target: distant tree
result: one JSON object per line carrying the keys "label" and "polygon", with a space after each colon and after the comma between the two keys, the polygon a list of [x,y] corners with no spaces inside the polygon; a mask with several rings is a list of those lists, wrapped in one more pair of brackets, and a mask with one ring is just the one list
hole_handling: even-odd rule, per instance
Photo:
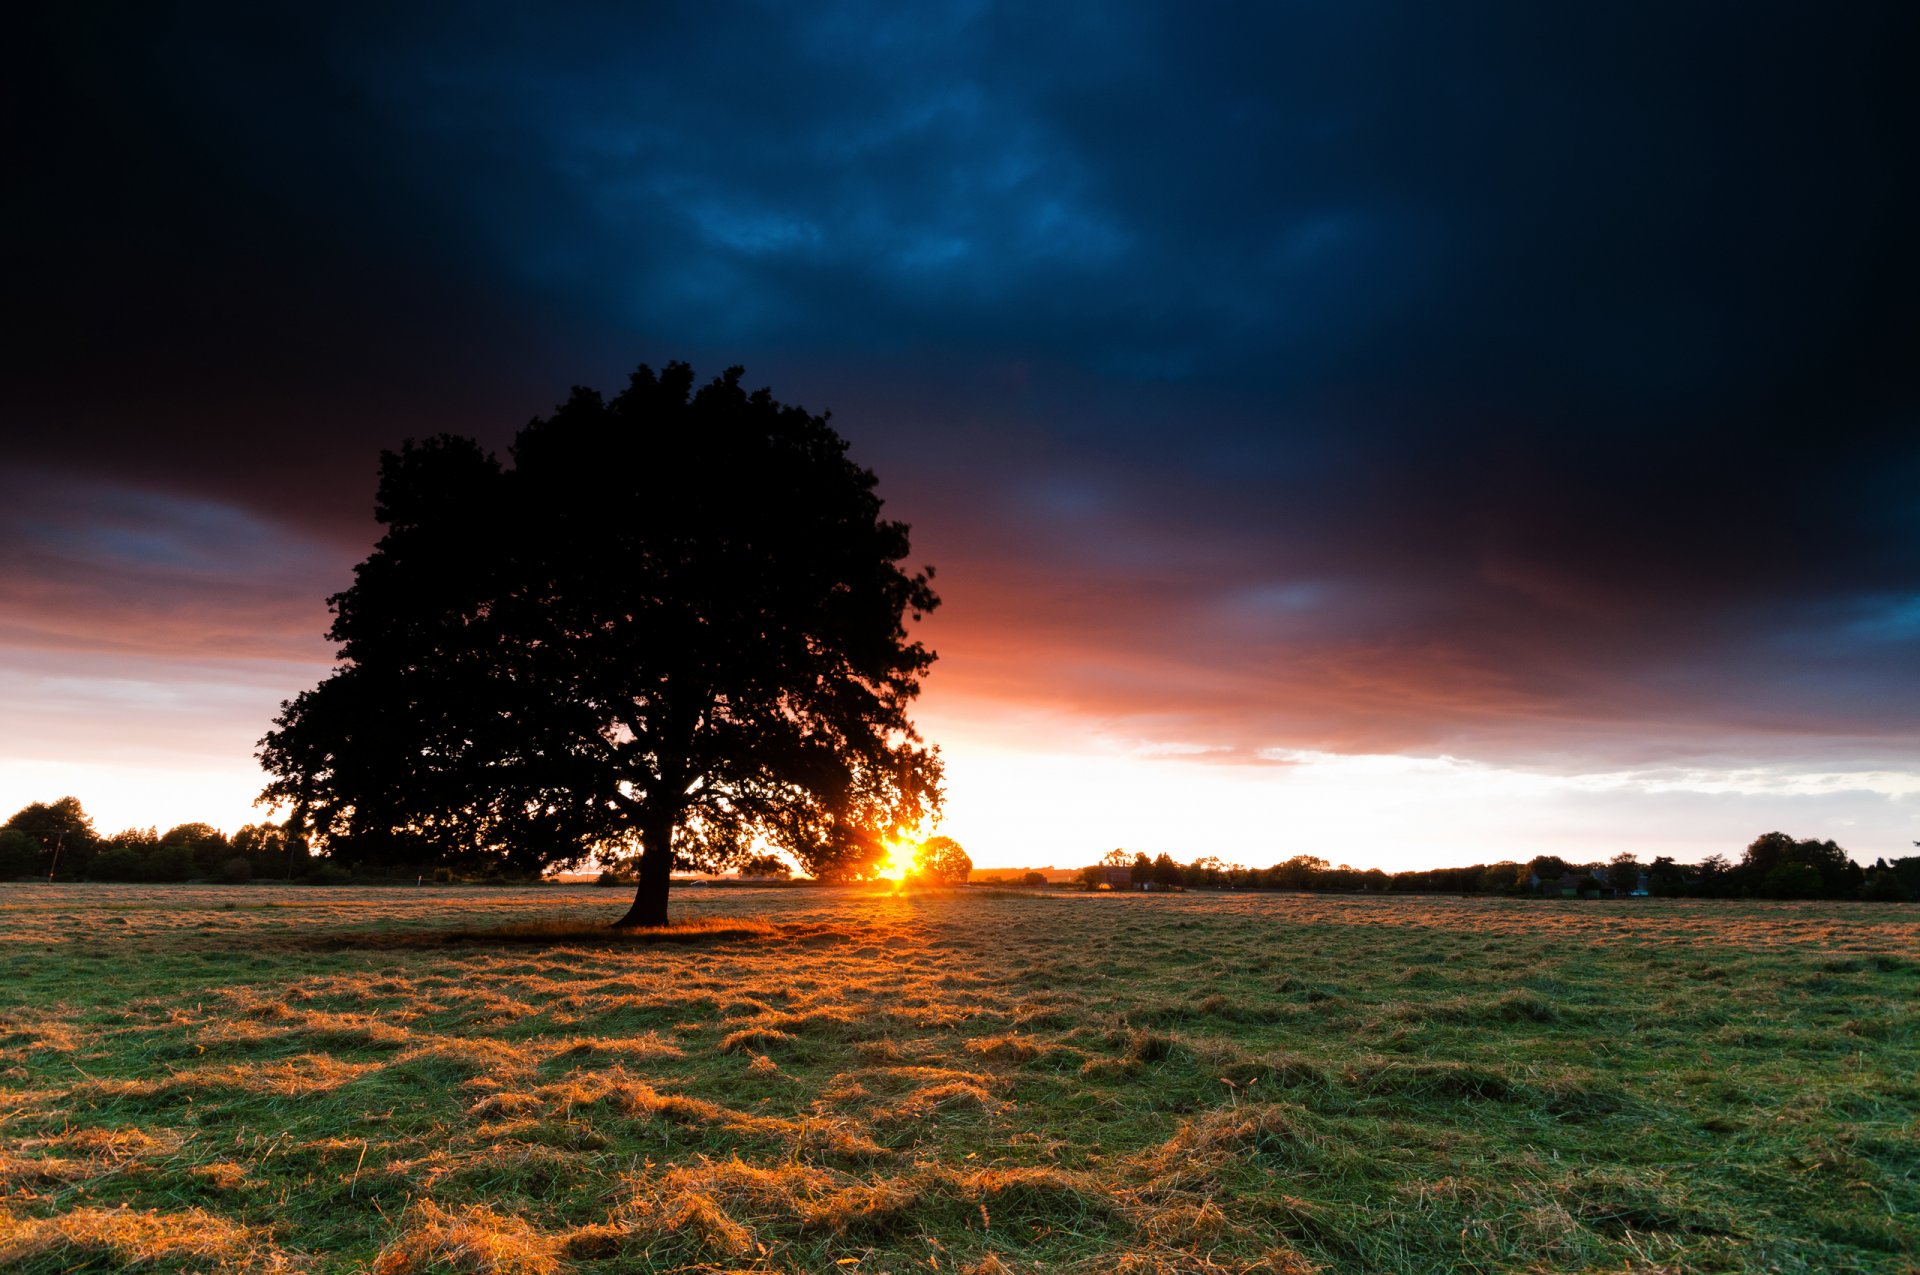
{"label": "distant tree", "polygon": [[[1864,880],[1864,871],[1832,840],[1797,840],[1776,830],[1758,837],[1748,847],[1733,874],[1743,888],[1770,897],[1854,897]],[[1811,869],[1821,881],[1816,895],[1780,895],[1776,890],[1801,887],[1805,878],[1795,872],[1775,878],[1780,869],[1796,865]]]}
{"label": "distant tree", "polygon": [[45,876],[51,873],[63,876],[81,876],[100,843],[92,821],[77,798],[67,796],[50,803],[35,802],[14,813],[1,828],[31,836],[41,848],[32,875]]}
{"label": "distant tree", "polygon": [[1686,883],[1684,872],[1672,857],[1660,856],[1655,858],[1648,869],[1649,893],[1656,897],[1672,897],[1685,893]]}
{"label": "distant tree", "polygon": [[948,884],[962,884],[966,882],[972,869],[972,861],[958,842],[947,836],[934,836],[921,843],[914,856],[914,874],[924,880]]}
{"label": "distant tree", "polygon": [[741,865],[740,870],[742,877],[787,879],[791,877],[791,866],[777,854],[761,853],[749,857]]}
{"label": "distant tree", "polygon": [[1155,858],[1152,865],[1153,873],[1153,883],[1157,886],[1164,888],[1180,887],[1183,883],[1183,874],[1181,869],[1169,854],[1163,852]]}
{"label": "distant tree", "polygon": [[1542,890],[1557,893],[1558,883],[1570,869],[1570,865],[1561,857],[1553,855],[1539,855],[1530,860],[1519,874],[1517,883],[1523,887],[1529,887],[1529,881],[1538,881]]}
{"label": "distant tree", "polygon": [[1704,857],[1694,868],[1690,892],[1699,896],[1716,898],[1728,897],[1738,892],[1733,866],[1725,854],[1715,853]]}
{"label": "distant tree", "polygon": [[1152,860],[1142,852],[1135,854],[1131,863],[1130,885],[1137,890],[1152,881],[1153,864]]}
{"label": "distant tree", "polygon": [[1515,888],[1517,878],[1523,871],[1520,865],[1509,862],[1503,862],[1487,866],[1475,876],[1474,887],[1477,892],[1493,894],[1506,892]]}
{"label": "distant tree", "polygon": [[1130,862],[1126,851],[1122,848],[1116,848],[1107,852],[1099,862],[1101,866],[1127,866]]}
{"label": "distant tree", "polygon": [[1305,891],[1314,889],[1319,884],[1319,877],[1329,869],[1328,861],[1321,857],[1308,855],[1297,855],[1269,869],[1271,888],[1286,890]]}
{"label": "distant tree", "polygon": [[1216,856],[1201,856],[1183,870],[1183,878],[1185,885],[1218,888],[1226,883],[1228,868],[1225,862]]}
{"label": "distant tree", "polygon": [[191,867],[189,875],[212,876],[219,872],[232,856],[232,847],[223,832],[203,822],[195,822],[175,826],[162,835],[160,841],[162,848],[179,848],[186,852]]}
{"label": "distant tree", "polygon": [[1048,885],[1048,879],[1045,874],[1037,871],[1029,871],[1022,877],[1022,884],[1028,887],[1039,888]]}
{"label": "distant tree", "polygon": [[1630,852],[1620,852],[1607,865],[1607,882],[1619,895],[1627,895],[1638,889],[1642,868],[1636,857]]}
{"label": "distant tree", "polygon": [[470,439],[443,435],[383,456],[377,514],[387,531],[347,591],[331,599],[341,667],[287,705],[260,747],[269,800],[290,804],[292,822],[335,862],[450,862],[512,872],[637,855],[635,902],[617,925],[664,925],[672,869],[738,863],[761,837],[792,854],[815,875],[859,876],[881,860],[888,843],[936,811],[941,794],[938,753],[920,746],[906,711],[934,657],[904,627],[938,605],[928,571],[907,573],[908,527],[882,518],[874,474],[853,463],[825,418],[742,389],[738,367],[694,393],[693,370],[676,362],[659,375],[642,366],[613,400],[581,388],[551,416],[519,431],[508,468]]}
{"label": "distant tree", "polygon": [[290,879],[300,874],[307,866],[310,856],[305,838],[281,825],[267,822],[242,826],[231,838],[231,848],[248,859],[254,876]]}

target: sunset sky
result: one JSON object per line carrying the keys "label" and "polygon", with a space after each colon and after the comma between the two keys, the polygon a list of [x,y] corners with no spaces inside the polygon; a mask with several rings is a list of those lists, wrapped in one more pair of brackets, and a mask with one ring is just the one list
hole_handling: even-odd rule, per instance
{"label": "sunset sky", "polygon": [[920,632],[941,653],[915,717],[949,765],[947,831],[982,864],[1085,864],[1112,847],[1264,865],[1300,852],[1385,869],[1509,858],[1733,854],[1765,830],[1838,840],[1860,860],[1911,853],[1920,829],[1920,112],[1912,85],[1920,5],[1647,4],[900,5],[310,6],[44,6],[12,52],[6,253],[9,343],[0,488],[0,813],[72,793],[106,830],[200,819],[231,829],[260,817],[253,749],[279,704],[327,673],[326,602],[370,548],[380,449],[446,430],[500,446],[579,383],[616,391],[636,363],[688,359],[704,379],[737,362],[782,400],[832,412],[946,599]]}

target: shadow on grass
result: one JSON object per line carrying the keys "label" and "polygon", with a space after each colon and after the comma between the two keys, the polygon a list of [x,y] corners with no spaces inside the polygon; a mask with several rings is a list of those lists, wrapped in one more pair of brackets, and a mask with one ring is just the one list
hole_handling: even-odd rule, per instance
{"label": "shadow on grass", "polygon": [[443,941],[456,943],[557,944],[577,945],[582,943],[620,947],[667,943],[678,944],[699,944],[743,939],[764,940],[776,938],[781,932],[769,921],[747,918],[701,918],[658,927],[616,928],[602,921],[543,921],[455,931],[442,936]]}
{"label": "shadow on grass", "polygon": [[748,941],[763,942],[783,938],[782,931],[767,921],[748,918],[699,918],[656,928],[616,928],[601,920],[571,920],[529,922],[451,930],[372,930],[315,936],[308,945],[329,950],[439,949],[450,945],[495,946],[632,948],[666,944],[690,945]]}

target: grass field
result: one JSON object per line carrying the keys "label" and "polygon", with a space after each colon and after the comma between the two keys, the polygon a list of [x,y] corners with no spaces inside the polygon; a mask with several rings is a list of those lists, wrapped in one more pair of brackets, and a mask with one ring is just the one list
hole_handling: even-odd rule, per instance
{"label": "grass field", "polygon": [[1912,1270],[1920,1241],[1920,906],[1409,900],[1242,895],[1116,896],[681,890],[672,941],[622,941],[582,924],[616,915],[625,900],[592,888],[369,890],[0,885],[0,1269],[23,1274],[120,1269],[527,1273],[640,1271],[1089,1272]]}

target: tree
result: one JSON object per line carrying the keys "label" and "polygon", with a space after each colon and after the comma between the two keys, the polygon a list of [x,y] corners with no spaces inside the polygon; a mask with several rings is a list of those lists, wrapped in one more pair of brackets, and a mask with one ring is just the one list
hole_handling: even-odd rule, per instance
{"label": "tree", "polygon": [[1629,851],[1622,851],[1611,860],[1607,868],[1607,883],[1621,896],[1630,895],[1639,888],[1639,881],[1642,869],[1634,854]]}
{"label": "tree", "polygon": [[1040,888],[1048,885],[1048,879],[1044,873],[1036,871],[1028,871],[1022,876],[1021,885],[1032,888]]}
{"label": "tree", "polygon": [[1657,856],[1648,869],[1649,893],[1656,897],[1671,897],[1684,893],[1686,886],[1685,875],[1677,863],[1671,856]]}
{"label": "tree", "polygon": [[1123,848],[1114,848],[1106,853],[1099,862],[1101,866],[1127,866],[1131,861]]}
{"label": "tree", "polygon": [[1517,884],[1526,888],[1534,888],[1532,883],[1537,880],[1539,888],[1549,893],[1558,894],[1560,880],[1571,868],[1560,856],[1548,855],[1539,855],[1530,860],[1517,876]]}
{"label": "tree", "polygon": [[[1743,886],[1771,897],[1850,897],[1857,892],[1864,880],[1864,871],[1832,840],[1796,839],[1776,831],[1759,836],[1747,848],[1736,872]],[[1805,890],[1805,874],[1794,872],[1776,875],[1789,866],[1809,868],[1821,882],[1813,894],[1778,894],[1780,889]]]}
{"label": "tree", "polygon": [[1136,889],[1143,887],[1151,881],[1153,869],[1152,860],[1142,852],[1134,854],[1131,866],[1130,885]]}
{"label": "tree", "polygon": [[1163,852],[1155,858],[1152,865],[1153,883],[1163,889],[1180,887],[1183,883],[1183,875],[1179,866],[1168,853]]}
{"label": "tree", "polygon": [[188,875],[210,876],[221,870],[232,856],[232,846],[221,831],[203,822],[194,822],[175,826],[160,837],[160,844],[163,850],[180,852],[188,866]]}
{"label": "tree", "polygon": [[791,877],[791,867],[777,855],[768,852],[749,856],[741,865],[740,870],[742,877],[787,879]]}
{"label": "tree", "polygon": [[336,862],[446,863],[519,873],[575,864],[590,855],[638,860],[634,904],[617,925],[665,925],[671,869],[737,863],[759,839],[789,851],[814,874],[856,874],[939,808],[938,751],[921,746],[906,711],[934,657],[904,626],[937,606],[930,570],[907,573],[908,527],[882,518],[874,474],[853,463],[825,418],[742,389],[738,367],[693,393],[693,370],[676,362],[657,375],[644,365],[611,401],[585,388],[517,434],[507,467],[470,439],[442,435],[383,456],[376,515],[387,530],[346,591],[331,599],[340,667],[325,681],[286,704],[259,752],[270,779],[262,800],[289,803],[292,823]]}
{"label": "tree", "polygon": [[67,796],[50,803],[35,802],[14,813],[1,828],[33,838],[39,848],[33,875],[77,874],[83,871],[100,842],[92,821],[76,797]]}
{"label": "tree", "polygon": [[949,884],[964,884],[972,870],[972,861],[958,842],[947,836],[934,836],[921,843],[914,855],[914,874],[924,879]]}

